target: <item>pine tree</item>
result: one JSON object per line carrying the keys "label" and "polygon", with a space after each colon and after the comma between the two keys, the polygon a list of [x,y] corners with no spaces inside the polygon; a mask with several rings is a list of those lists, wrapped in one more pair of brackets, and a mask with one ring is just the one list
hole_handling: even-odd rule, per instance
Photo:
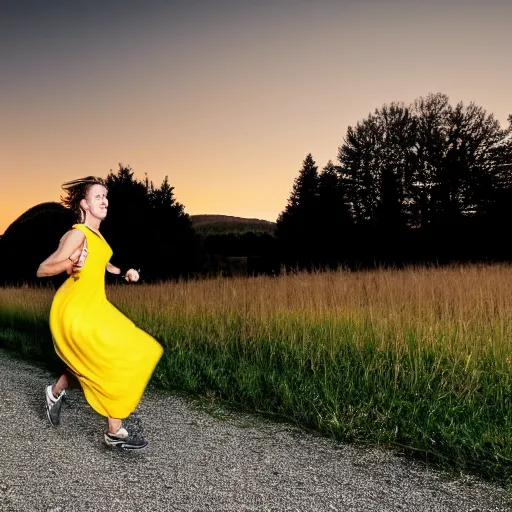
{"label": "pine tree", "polygon": [[352,258],[352,249],[353,221],[347,205],[346,189],[339,174],[339,170],[330,160],[320,174],[318,182],[318,191],[316,215],[318,220],[318,228],[319,250],[322,264],[335,266]]}
{"label": "pine tree", "polygon": [[109,200],[109,212],[104,223],[104,233],[114,252],[113,262],[119,266],[130,266],[141,269],[141,276],[147,280],[164,279],[188,274],[196,269],[199,253],[199,245],[189,217],[185,212],[183,205],[176,201],[173,188],[166,176],[160,187],[156,189],[147,176],[143,182],[136,179],[131,168],[120,165],[117,174],[111,171],[106,180]]}
{"label": "pine tree", "polygon": [[155,277],[161,278],[176,277],[187,274],[195,269],[198,262],[199,242],[192,225],[189,215],[185,213],[183,205],[175,200],[174,189],[170,184],[167,175],[158,189],[146,180],[150,208],[151,228],[154,237],[153,244],[154,251],[162,257],[154,269]]}
{"label": "pine tree", "polygon": [[318,168],[311,154],[308,154],[304,160],[302,168],[299,172],[299,176],[295,179],[292,192],[284,211],[278,217],[276,228],[276,234],[282,245],[288,263],[309,266],[313,265],[316,254],[316,246],[318,230],[318,217],[317,213],[318,199],[318,189],[319,183]]}

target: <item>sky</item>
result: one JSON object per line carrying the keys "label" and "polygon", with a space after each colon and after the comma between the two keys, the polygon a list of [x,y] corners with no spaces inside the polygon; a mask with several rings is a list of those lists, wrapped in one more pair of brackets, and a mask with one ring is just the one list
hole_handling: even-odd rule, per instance
{"label": "sky", "polygon": [[130,166],[139,180],[147,176],[158,186],[167,174],[177,199],[189,214],[224,214],[275,221],[285,206],[305,156],[310,152],[320,169],[336,158],[349,126],[353,126],[376,109],[394,101],[407,103],[437,91],[448,95],[452,104],[472,101],[495,115],[504,128],[512,111],[512,77],[510,31],[512,4],[509,0],[241,0],[0,0],[0,234],[25,210],[42,202],[60,200],[62,182],[91,174],[104,177],[121,164]]}

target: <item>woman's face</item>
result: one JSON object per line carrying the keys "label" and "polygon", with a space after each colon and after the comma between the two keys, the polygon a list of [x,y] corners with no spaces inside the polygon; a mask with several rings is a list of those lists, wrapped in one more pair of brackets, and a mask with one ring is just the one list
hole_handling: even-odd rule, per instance
{"label": "woman's face", "polygon": [[81,205],[88,214],[101,221],[106,217],[108,208],[107,189],[103,185],[95,184],[89,188],[85,199],[81,200]]}

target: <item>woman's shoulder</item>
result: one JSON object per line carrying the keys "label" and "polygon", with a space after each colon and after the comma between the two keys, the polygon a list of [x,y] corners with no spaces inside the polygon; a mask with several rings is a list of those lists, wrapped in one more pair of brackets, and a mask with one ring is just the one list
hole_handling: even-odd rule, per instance
{"label": "woman's shoulder", "polygon": [[85,225],[81,224],[75,224],[67,231],[66,235],[74,237],[82,238],[86,237],[87,232],[86,227]]}
{"label": "woman's shoulder", "polygon": [[[61,241],[62,242],[63,242],[70,239],[77,242],[81,241],[85,238],[86,238],[85,232],[80,229],[79,226],[81,225],[73,225],[71,229],[70,229],[62,236]],[[78,229],[74,229],[77,228],[78,226]]]}
{"label": "woman's shoulder", "polygon": [[86,227],[84,224],[78,223],[73,225],[70,231],[73,232],[71,231],[77,230],[83,232],[85,235],[86,231]]}

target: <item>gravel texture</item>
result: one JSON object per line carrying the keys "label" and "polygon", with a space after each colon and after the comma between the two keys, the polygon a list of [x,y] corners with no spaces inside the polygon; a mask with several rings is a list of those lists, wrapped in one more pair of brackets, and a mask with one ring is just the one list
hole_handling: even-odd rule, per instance
{"label": "gravel texture", "polygon": [[467,476],[454,477],[417,462],[400,457],[388,450],[370,449],[337,443],[247,415],[230,415],[221,421],[194,407],[184,399],[160,392],[148,391],[135,414],[128,421],[128,428],[140,430],[142,425],[150,444],[143,452],[131,453],[106,448],[102,442],[106,421],[91,410],[79,390],[71,390],[63,409],[61,427],[52,427],[47,421],[44,410],[44,385],[52,381],[52,375],[36,366],[16,360],[0,349],[0,511],[90,512],[173,511],[424,511],[512,511],[512,501],[505,490]]}

